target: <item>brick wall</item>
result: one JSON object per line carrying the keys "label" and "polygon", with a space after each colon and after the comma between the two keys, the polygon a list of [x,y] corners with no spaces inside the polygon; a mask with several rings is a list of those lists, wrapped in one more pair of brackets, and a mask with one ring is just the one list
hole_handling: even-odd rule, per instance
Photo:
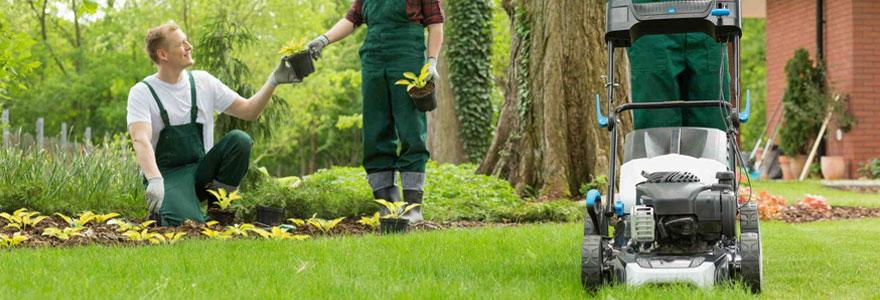
{"label": "brick wall", "polygon": [[[880,17],[880,0],[824,0],[825,25],[824,30],[824,51],[828,68],[828,77],[835,92],[850,94],[850,108],[860,123],[849,132],[843,134],[841,140],[837,141],[833,121],[829,129],[826,151],[828,155],[840,155],[846,158],[848,176],[857,178],[858,165],[870,158],[880,157]],[[783,95],[786,84],[784,70],[785,62],[792,57],[796,48],[803,47],[815,55],[816,41],[815,26],[816,0],[768,0],[766,25],[767,49],[768,120],[772,123],[777,120],[769,120],[773,109]]]}

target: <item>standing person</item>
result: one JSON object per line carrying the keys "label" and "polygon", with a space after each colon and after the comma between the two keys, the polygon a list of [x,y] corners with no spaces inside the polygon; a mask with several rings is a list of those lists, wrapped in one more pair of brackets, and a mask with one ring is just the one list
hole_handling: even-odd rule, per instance
{"label": "standing person", "polygon": [[[730,75],[728,71],[726,46],[722,53],[722,44],[717,42],[710,36],[704,33],[686,33],[682,34],[649,35],[639,38],[627,51],[631,66],[632,102],[653,102],[679,100],[721,100],[719,83],[723,85],[723,100],[730,100]],[[641,129],[661,127],[705,127],[726,130],[725,121],[728,115],[726,111],[723,116],[717,107],[704,107],[702,108],[671,108],[634,111],[634,129]],[[660,0],[634,0],[633,3],[664,2]],[[723,83],[719,82],[721,75]]]}
{"label": "standing person", "polygon": [[191,56],[192,46],[177,24],[163,24],[147,31],[145,42],[146,50],[159,71],[130,88],[127,109],[127,123],[138,163],[143,172],[146,186],[146,197],[149,207],[149,218],[156,220],[163,226],[177,226],[187,219],[202,222],[206,221],[200,207],[200,200],[207,200],[210,196],[206,189],[224,189],[230,192],[236,190],[247,170],[253,141],[248,134],[240,130],[231,130],[215,146],[213,142],[214,112],[226,114],[244,120],[255,120],[265,108],[278,84],[300,81],[283,58],[260,91],[248,99],[244,99],[209,73],[202,71],[187,71],[194,62]]}
{"label": "standing person", "polygon": [[[307,44],[315,59],[319,58],[324,47],[348,36],[364,23],[367,27],[367,35],[359,52],[362,66],[364,167],[375,198],[391,201],[400,201],[400,195],[396,182],[399,171],[403,194],[403,200],[408,203],[422,203],[425,178],[425,166],[430,155],[425,143],[427,126],[425,113],[417,110],[405,87],[393,85],[396,81],[404,79],[403,72],[418,73],[425,63],[429,63],[429,80],[433,80],[436,86],[439,77],[436,66],[443,39],[443,24],[445,17],[439,0],[356,0],[345,16],[324,34]],[[411,222],[422,221],[421,207],[417,207],[403,216]],[[428,30],[428,42],[425,46],[425,26]]]}

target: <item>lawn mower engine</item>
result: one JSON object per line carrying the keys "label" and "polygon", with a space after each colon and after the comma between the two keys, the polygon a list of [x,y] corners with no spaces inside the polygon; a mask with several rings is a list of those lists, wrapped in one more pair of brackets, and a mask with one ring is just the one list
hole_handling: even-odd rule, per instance
{"label": "lawn mower engine", "polygon": [[648,174],[643,171],[643,175],[647,180],[636,185],[637,205],[630,211],[631,237],[634,246],[642,252],[647,251],[658,253],[671,254],[679,253],[686,254],[707,252],[724,237],[732,239],[735,235],[736,225],[736,197],[732,190],[733,178],[732,172],[718,172],[719,184],[712,185],[701,183],[698,177],[688,172],[657,172]]}
{"label": "lawn mower engine", "polygon": [[615,241],[621,250],[610,263],[612,273],[617,281],[637,285],[647,283],[674,282],[689,282],[698,286],[707,287],[728,279],[736,257],[735,253],[737,204],[733,189],[733,172],[718,172],[716,176],[720,182],[716,184],[703,184],[696,175],[686,172],[664,172],[642,173],[647,180],[636,185],[637,204],[631,208],[629,215],[624,217],[615,230]]}

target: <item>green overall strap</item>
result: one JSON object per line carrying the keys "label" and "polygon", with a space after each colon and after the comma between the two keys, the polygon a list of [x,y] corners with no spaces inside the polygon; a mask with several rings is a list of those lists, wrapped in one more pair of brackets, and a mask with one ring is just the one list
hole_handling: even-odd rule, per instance
{"label": "green overall strap", "polygon": [[163,123],[164,127],[171,127],[167,112],[158,97],[155,91],[151,85],[145,80],[143,81],[142,81],[149,89],[154,99],[158,106]]}
{"label": "green overall strap", "polygon": [[189,78],[191,94],[191,123],[196,123],[196,121],[198,113],[197,100],[196,91],[196,87],[194,82],[194,78],[188,69],[187,72]]}

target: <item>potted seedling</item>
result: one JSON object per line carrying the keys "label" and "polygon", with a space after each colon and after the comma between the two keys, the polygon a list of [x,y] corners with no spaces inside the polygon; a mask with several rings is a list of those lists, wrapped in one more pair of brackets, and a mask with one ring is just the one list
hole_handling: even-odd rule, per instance
{"label": "potted seedling", "polygon": [[302,37],[299,41],[292,40],[282,47],[279,53],[284,54],[288,62],[298,78],[302,79],[315,71],[315,70],[311,54],[306,47],[307,44],[306,37]]}
{"label": "potted seedling", "polygon": [[383,199],[379,199],[375,201],[386,207],[389,211],[388,214],[380,218],[380,232],[384,234],[405,232],[409,224],[407,219],[402,218],[403,215],[410,210],[420,205],[416,203],[407,205],[407,203],[402,201],[394,202],[389,202]]}
{"label": "potted seedling", "polygon": [[418,110],[424,112],[431,111],[437,107],[437,99],[434,81],[426,81],[426,79],[430,74],[428,70],[430,63],[426,63],[421,70],[421,73],[417,76],[410,72],[403,73],[403,76],[411,80],[402,79],[394,83],[398,85],[406,85],[409,94]]}
{"label": "potted seedling", "polygon": [[232,225],[234,222],[236,211],[230,208],[231,201],[242,198],[238,194],[237,190],[228,194],[224,189],[220,188],[218,191],[208,190],[218,200],[212,203],[215,204],[219,207],[208,207],[208,217],[219,222],[222,225]]}

